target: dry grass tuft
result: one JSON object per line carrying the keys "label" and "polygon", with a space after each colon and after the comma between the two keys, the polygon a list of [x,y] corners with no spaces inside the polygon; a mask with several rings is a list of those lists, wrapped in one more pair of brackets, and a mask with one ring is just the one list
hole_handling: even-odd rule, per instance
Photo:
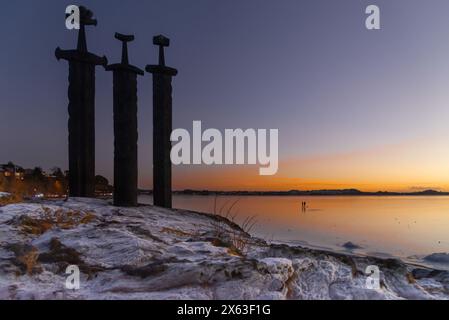
{"label": "dry grass tuft", "polygon": [[21,196],[14,194],[9,195],[11,196],[1,197],[0,198],[0,207],[12,204],[23,202],[23,198]]}
{"label": "dry grass tuft", "polygon": [[42,272],[42,271],[38,262],[39,253],[37,248],[31,245],[27,244],[10,244],[7,248],[15,254],[15,258],[12,260],[13,264],[19,267],[20,271],[17,275],[29,274],[29,275]]}
{"label": "dry grass tuft", "polygon": [[76,250],[63,244],[58,238],[52,238],[49,245],[50,249],[48,252],[41,253],[38,257],[38,262],[45,264],[54,263],[59,267],[59,272],[65,272],[67,266],[72,265],[77,265],[81,271],[88,275],[88,279],[89,279],[98,272],[104,271],[106,269],[100,266],[86,264],[82,258],[80,253]]}
{"label": "dry grass tuft", "polygon": [[416,283],[416,279],[414,277],[412,273],[407,273],[406,276],[407,280],[409,284],[414,284]]}
{"label": "dry grass tuft", "polygon": [[163,228],[162,228],[161,232],[164,233],[175,235],[181,237],[190,237],[194,234],[188,233],[177,229],[165,227]]}
{"label": "dry grass tuft", "polygon": [[33,248],[33,250],[31,250],[25,254],[21,256],[17,257],[18,261],[24,265],[26,269],[27,274],[32,274],[34,269],[37,264],[37,260],[39,255],[37,248]]}
{"label": "dry grass tuft", "polygon": [[251,242],[250,234],[257,223],[255,216],[247,217],[240,226],[241,231],[230,227],[226,220],[238,225],[236,221],[238,214],[233,212],[233,210],[240,201],[239,199],[231,203],[226,202],[221,206],[219,211],[217,213],[217,195],[214,200],[214,214],[225,218],[225,220],[214,221],[212,225],[214,230],[215,237],[223,243],[228,243],[228,253],[232,255],[244,256],[247,251]]}
{"label": "dry grass tuft", "polygon": [[54,211],[47,207],[42,207],[43,212],[39,216],[38,218],[31,217],[24,215],[19,218],[19,226],[24,234],[41,235],[53,228],[71,229],[83,224],[87,224],[93,221],[96,217],[93,213],[77,211],[66,211],[59,209]]}

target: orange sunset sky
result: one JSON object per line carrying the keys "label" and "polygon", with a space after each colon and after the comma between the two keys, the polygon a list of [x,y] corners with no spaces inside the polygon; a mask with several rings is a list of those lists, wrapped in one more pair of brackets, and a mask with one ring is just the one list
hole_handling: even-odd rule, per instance
{"label": "orange sunset sky", "polygon": [[449,190],[449,167],[446,162],[449,157],[449,148],[441,148],[442,141],[436,140],[429,142],[423,139],[414,141],[345,153],[325,154],[315,156],[299,158],[288,158],[280,160],[278,173],[273,176],[259,176],[258,171],[259,166],[184,166],[174,167],[174,189],[181,189],[246,190],[290,190],[295,189],[304,190],[356,188],[365,191],[419,191],[427,189],[443,190]]}

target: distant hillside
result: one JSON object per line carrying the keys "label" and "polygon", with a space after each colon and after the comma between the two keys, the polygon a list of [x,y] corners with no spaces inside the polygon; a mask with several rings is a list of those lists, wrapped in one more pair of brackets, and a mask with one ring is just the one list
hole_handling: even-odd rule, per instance
{"label": "distant hillside", "polygon": [[[174,194],[189,195],[202,195],[206,196],[213,195],[242,196],[444,196],[449,195],[449,192],[442,192],[434,190],[428,190],[416,192],[409,192],[405,193],[384,191],[370,192],[366,192],[355,189],[316,190],[302,191],[298,190],[282,191],[224,191],[202,190],[193,190],[188,189],[180,191],[174,191]],[[140,190],[139,193],[151,195],[153,190]]]}

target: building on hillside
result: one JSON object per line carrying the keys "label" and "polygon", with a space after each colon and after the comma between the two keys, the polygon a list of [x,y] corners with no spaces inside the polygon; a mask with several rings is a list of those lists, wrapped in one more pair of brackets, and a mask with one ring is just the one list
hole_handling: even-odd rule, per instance
{"label": "building on hillside", "polygon": [[7,163],[9,164],[4,164],[0,165],[0,174],[4,176],[4,177],[11,178],[15,177],[18,180],[24,180],[25,172],[25,171],[22,167],[15,165],[12,163]]}

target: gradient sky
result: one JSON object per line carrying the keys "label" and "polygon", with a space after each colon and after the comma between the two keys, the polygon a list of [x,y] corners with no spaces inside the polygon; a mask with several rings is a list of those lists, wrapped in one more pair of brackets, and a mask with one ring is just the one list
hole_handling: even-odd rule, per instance
{"label": "gradient sky", "polygon": [[[191,129],[193,120],[202,120],[204,127],[223,128],[279,128],[280,168],[277,176],[259,177],[257,166],[206,167],[202,166],[177,167],[174,171],[174,188],[249,189],[306,189],[355,187],[365,190],[419,190],[427,188],[449,190],[449,2],[445,0],[369,0],[284,0],[280,1],[242,0],[219,1],[203,0],[100,1],[78,2],[93,10],[99,22],[98,27],[88,27],[88,45],[91,52],[107,56],[110,62],[118,62],[120,55],[120,43],[113,38],[114,32],[134,33],[137,40],[130,45],[130,62],[140,67],[157,61],[157,50],[152,44],[152,36],[161,33],[171,38],[172,44],[167,51],[167,63],[180,71],[174,82],[174,127]],[[1,7],[0,94],[0,163],[11,160],[25,167],[41,166],[46,169],[57,166],[67,169],[67,85],[68,67],[66,62],[54,59],[54,48],[75,48],[77,33],[65,29],[64,12],[69,1],[51,0],[33,1],[18,0],[5,2]],[[97,173],[112,179],[113,154],[112,103],[112,74],[97,68],[96,125]],[[139,77],[139,174],[141,187],[152,188],[152,101],[151,76]],[[370,3],[380,6],[382,31],[368,31],[365,27],[365,9]]]}

